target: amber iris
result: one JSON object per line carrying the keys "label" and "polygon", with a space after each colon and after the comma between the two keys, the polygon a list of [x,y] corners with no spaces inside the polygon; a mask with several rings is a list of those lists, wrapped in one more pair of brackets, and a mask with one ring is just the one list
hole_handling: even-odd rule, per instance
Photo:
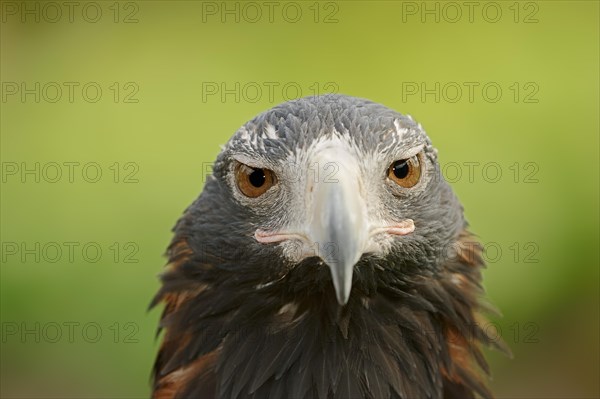
{"label": "amber iris", "polygon": [[415,186],[419,181],[421,174],[421,168],[420,155],[418,154],[408,159],[398,160],[390,165],[388,172],[388,178],[395,183],[402,187],[407,188]]}
{"label": "amber iris", "polygon": [[235,174],[237,185],[240,191],[247,197],[256,198],[263,194],[271,187],[275,184],[275,175],[271,170],[267,169],[251,167],[247,165],[239,163],[236,167]]}

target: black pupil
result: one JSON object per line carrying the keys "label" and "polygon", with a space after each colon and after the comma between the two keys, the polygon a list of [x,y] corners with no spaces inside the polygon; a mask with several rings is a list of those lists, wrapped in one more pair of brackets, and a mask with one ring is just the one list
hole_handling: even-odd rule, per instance
{"label": "black pupil", "polygon": [[395,177],[399,179],[403,179],[407,177],[409,173],[409,166],[407,160],[399,160],[401,161],[396,161],[393,166],[393,170]]}
{"label": "black pupil", "polygon": [[252,185],[257,188],[261,187],[265,183],[266,179],[265,173],[264,173],[263,169],[254,169],[252,173],[249,176],[249,180]]}

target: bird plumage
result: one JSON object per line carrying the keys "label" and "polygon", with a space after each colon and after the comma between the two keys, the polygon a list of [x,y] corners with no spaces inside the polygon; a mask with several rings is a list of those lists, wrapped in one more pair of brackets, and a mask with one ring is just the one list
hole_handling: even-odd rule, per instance
{"label": "bird plumage", "polygon": [[[165,303],[160,325],[165,335],[154,366],[153,398],[447,398],[491,397],[480,372],[490,373],[479,345],[488,345],[507,350],[497,337],[489,336],[478,313],[483,309],[481,281],[482,258],[480,245],[467,229],[460,204],[442,177],[435,150],[420,126],[410,118],[370,101],[339,95],[331,95],[297,100],[277,106],[244,125],[224,148],[200,197],[186,210],[174,229],[175,236],[168,249],[169,264],[161,277],[162,285],[152,304]],[[416,228],[412,234],[400,237],[373,236],[353,270],[350,296],[343,305],[332,286],[332,271],[323,263],[324,255],[306,256],[293,241],[273,244],[258,243],[254,235],[259,227],[299,226],[307,216],[300,211],[313,189],[305,174],[313,152],[319,152],[319,142],[343,142],[348,154],[357,157],[361,176],[370,176],[359,185],[370,209],[364,214],[371,221],[391,221],[410,216]],[[282,176],[286,167],[295,166],[301,172],[292,179],[280,178],[277,189],[253,202],[236,192],[231,170],[234,158],[259,162]],[[384,186],[372,171],[385,171],[388,164],[411,148],[422,148],[426,174],[412,192]],[[293,191],[308,186],[307,195]]]}

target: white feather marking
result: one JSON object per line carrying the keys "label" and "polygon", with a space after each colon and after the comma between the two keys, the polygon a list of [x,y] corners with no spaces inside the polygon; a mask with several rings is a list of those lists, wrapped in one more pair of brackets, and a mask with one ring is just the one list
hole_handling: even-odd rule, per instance
{"label": "white feather marking", "polygon": [[394,122],[395,129],[398,136],[399,142],[402,142],[404,138],[404,135],[408,133],[409,131],[409,129],[401,126],[400,123],[401,122],[397,119],[395,119]]}
{"label": "white feather marking", "polygon": [[266,138],[271,139],[276,139],[278,138],[276,132],[275,127],[272,125],[268,123],[267,123],[264,129],[263,134]]}
{"label": "white feather marking", "polygon": [[251,135],[250,133],[245,126],[242,126],[240,129],[239,139],[250,142],[251,140]]}

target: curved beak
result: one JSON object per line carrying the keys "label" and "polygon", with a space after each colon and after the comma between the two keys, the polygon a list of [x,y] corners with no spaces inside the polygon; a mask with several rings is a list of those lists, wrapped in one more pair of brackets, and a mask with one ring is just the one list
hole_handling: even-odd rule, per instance
{"label": "curved beak", "polygon": [[416,230],[413,220],[408,218],[388,224],[383,222],[372,225],[368,218],[367,206],[361,173],[356,157],[347,152],[340,146],[332,145],[318,150],[313,159],[319,167],[308,179],[306,189],[306,220],[289,231],[281,230],[270,231],[259,229],[255,230],[255,239],[262,244],[276,243],[288,240],[299,240],[302,244],[302,253],[293,252],[301,258],[294,256],[295,262],[305,257],[319,256],[329,267],[338,303],[343,306],[347,304],[351,292],[354,267],[365,252],[376,252],[381,250],[370,238],[382,233],[391,236],[406,236]]}
{"label": "curved beak", "polygon": [[352,285],[353,270],[355,265],[361,257],[367,245],[368,237],[368,224],[366,202],[361,193],[359,171],[354,163],[338,161],[341,157],[335,156],[336,162],[327,162],[319,165],[324,166],[328,173],[319,173],[317,181],[312,181],[312,203],[309,212],[308,237],[316,246],[319,250],[317,254],[329,267],[337,299],[340,305],[345,305],[348,301]]}

